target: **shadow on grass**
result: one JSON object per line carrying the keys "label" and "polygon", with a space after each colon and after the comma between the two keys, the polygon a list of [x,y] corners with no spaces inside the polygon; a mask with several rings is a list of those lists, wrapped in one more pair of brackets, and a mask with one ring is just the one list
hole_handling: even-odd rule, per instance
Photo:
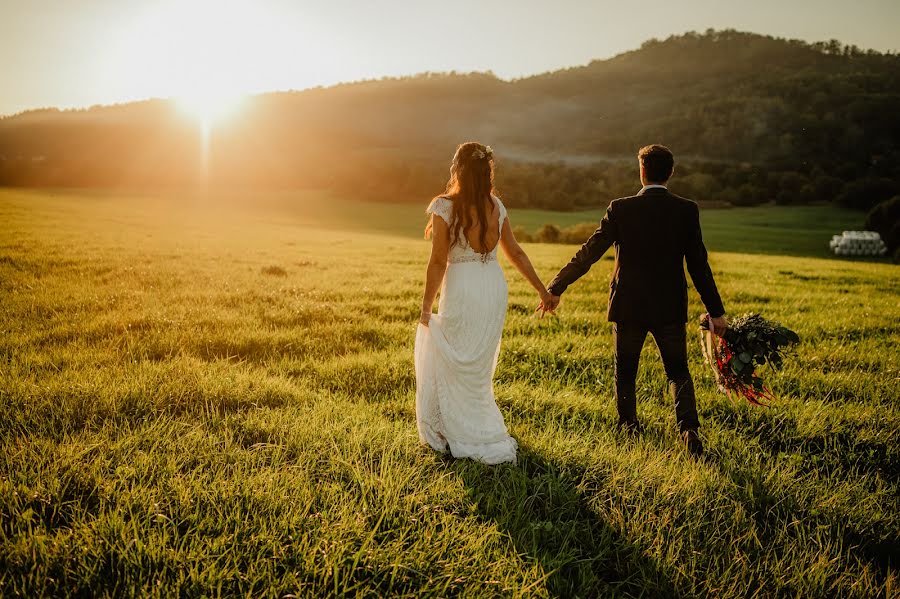
{"label": "shadow on grass", "polygon": [[518,465],[488,466],[466,460],[458,461],[448,458],[448,468],[462,479],[472,500],[483,518],[496,524],[500,530],[507,534],[524,560],[537,560],[545,575],[544,586],[550,595],[561,597],[586,596],[678,596],[674,585],[659,569],[655,561],[642,555],[641,548],[631,543],[587,505],[575,482],[538,454],[525,448],[520,448]]}
{"label": "shadow on grass", "polygon": [[[787,523],[803,523],[820,538],[827,537],[840,551],[847,563],[857,560],[871,565],[879,584],[885,584],[900,565],[900,541],[890,528],[861,525],[843,511],[837,511],[791,494],[787,496],[777,488],[769,488],[764,472],[725,460],[720,455],[706,453],[703,460],[734,482],[737,499],[755,520],[760,541],[765,544],[776,542],[776,532],[784,529]],[[782,456],[793,456],[799,460],[803,472],[821,477],[834,476],[840,479],[870,477],[881,477],[887,481],[897,480],[897,460],[887,438],[882,444],[850,431],[825,432],[801,434],[794,419],[782,419],[774,423],[771,419],[740,426],[737,417],[747,415],[734,412],[731,419],[722,419],[738,435],[756,441],[768,457],[766,463],[774,463]],[[891,510],[890,505],[873,508]]]}
{"label": "shadow on grass", "polygon": [[857,561],[870,565],[878,585],[890,587],[889,581],[900,564],[900,543],[890,529],[868,527],[860,527],[846,512],[833,510],[792,494],[786,494],[777,488],[771,488],[767,485],[764,472],[745,470],[732,464],[724,464],[716,457],[708,453],[703,459],[706,463],[719,469],[722,475],[732,480],[735,484],[734,497],[755,522],[755,536],[761,544],[768,546],[778,543],[785,543],[786,535],[807,535],[807,542],[816,537],[818,543],[827,546],[832,561],[842,560],[841,568],[851,568],[853,563]]}

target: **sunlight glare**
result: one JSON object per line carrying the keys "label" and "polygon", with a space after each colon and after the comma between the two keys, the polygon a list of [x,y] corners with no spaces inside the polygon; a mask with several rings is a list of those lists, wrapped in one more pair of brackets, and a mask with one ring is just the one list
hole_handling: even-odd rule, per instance
{"label": "sunlight glare", "polygon": [[137,19],[123,39],[120,54],[124,67],[137,79],[173,98],[180,110],[210,127],[236,115],[246,94],[250,93],[246,74],[278,63],[287,55],[277,45],[287,37],[267,3],[242,0],[219,2],[212,0],[171,0],[151,4]]}
{"label": "sunlight glare", "polygon": [[175,98],[178,107],[188,115],[195,118],[208,128],[227,119],[238,112],[244,99],[242,95],[226,92],[220,92],[213,89],[208,90],[198,90],[194,92],[181,95]]}

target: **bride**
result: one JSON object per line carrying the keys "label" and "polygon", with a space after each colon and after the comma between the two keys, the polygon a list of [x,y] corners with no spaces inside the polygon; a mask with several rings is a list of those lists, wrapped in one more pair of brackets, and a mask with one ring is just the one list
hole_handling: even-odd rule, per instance
{"label": "bride", "polygon": [[[498,245],[509,260],[538,292],[543,305],[550,305],[550,295],[536,273],[529,259],[514,237],[505,207],[493,191],[493,152],[489,146],[469,141],[456,148],[446,192],[433,200],[426,211],[431,217],[425,233],[433,239],[430,259],[428,263],[422,310],[415,343],[416,405],[418,431],[421,441],[442,452],[449,450],[455,458],[467,457],[489,464],[516,461],[517,443],[509,434],[494,398],[492,381],[498,357],[508,298],[507,283],[496,258]],[[439,288],[441,296],[438,315],[431,313]]]}

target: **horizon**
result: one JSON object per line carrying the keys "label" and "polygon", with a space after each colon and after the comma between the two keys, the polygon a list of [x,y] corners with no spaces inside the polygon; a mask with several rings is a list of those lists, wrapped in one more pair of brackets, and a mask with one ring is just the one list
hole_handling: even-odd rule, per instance
{"label": "horizon", "polygon": [[[178,99],[195,111],[225,110],[233,100],[268,93],[297,91],[432,73],[491,73],[501,80],[510,81],[581,66],[639,49],[644,42],[689,33],[728,29],[809,43],[832,40],[882,52],[898,51],[890,24],[900,20],[900,7],[880,0],[869,0],[867,10],[833,3],[785,7],[766,1],[748,9],[737,4],[692,0],[693,9],[675,9],[662,1],[644,9],[660,16],[651,23],[640,22],[635,13],[610,3],[575,2],[561,10],[530,4],[502,2],[475,7],[485,15],[481,21],[466,20],[466,2],[459,3],[457,11],[449,15],[429,4],[410,6],[396,0],[382,9],[339,1],[328,7],[288,6],[279,0],[252,3],[236,1],[216,4],[203,0],[119,6],[110,0],[90,0],[76,11],[59,0],[48,0],[37,7],[23,0],[10,0],[0,12],[0,37],[11,51],[0,53],[0,73],[4,73],[0,96],[0,117],[41,109],[73,110],[158,99]],[[462,43],[443,44],[424,23],[437,23],[442,31],[462,27]]]}
{"label": "horizon", "polygon": [[[640,51],[643,45],[652,40],[664,41],[672,37],[680,37],[693,33],[703,35],[704,31],[689,30],[673,33],[665,38],[648,38],[635,47],[624,50],[611,56],[600,58],[592,58],[585,62],[577,64],[563,65],[553,69],[513,76],[503,76],[491,70],[481,70],[463,71],[457,70],[435,71],[425,71],[368,77],[359,79],[343,80],[300,88],[268,89],[238,94],[240,100],[271,94],[288,93],[299,93],[308,91],[329,89],[347,85],[352,85],[383,81],[394,81],[431,75],[438,76],[453,76],[482,75],[491,76],[501,81],[512,82],[551,74],[571,69],[585,68],[596,62],[605,62],[632,52]],[[29,107],[14,113],[0,113],[0,119],[10,118],[29,113],[45,111],[74,112],[100,108],[156,101],[177,103],[184,100],[174,95],[168,96],[151,96],[85,105],[57,106],[50,105]],[[795,38],[788,38],[760,32],[729,29],[740,33],[768,37],[787,42],[799,41]],[[873,50],[883,54],[897,53],[897,50],[878,50],[874,48],[861,47],[862,52]],[[826,42],[831,40],[798,40],[807,43]],[[714,31],[723,32],[728,28]],[[845,40],[836,40],[844,44]]]}

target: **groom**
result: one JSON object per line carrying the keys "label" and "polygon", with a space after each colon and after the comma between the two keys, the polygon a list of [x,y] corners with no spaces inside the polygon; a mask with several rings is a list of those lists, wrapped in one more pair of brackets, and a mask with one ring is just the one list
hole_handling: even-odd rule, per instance
{"label": "groom", "polygon": [[698,204],[670,193],[666,186],[674,171],[674,157],[669,149],[661,145],[650,145],[640,149],[638,155],[642,188],[637,195],[612,201],[599,227],[549,285],[551,303],[540,308],[550,312],[558,306],[561,294],[599,260],[611,245],[615,245],[615,263],[610,284],[607,318],[614,324],[616,398],[620,427],[631,433],[639,433],[641,428],[637,417],[635,383],[641,349],[648,333],[652,334],[661,355],[675,406],[677,422],[688,451],[694,455],[701,455],[703,447],[697,432],[699,424],[693,384],[688,367],[685,324],[687,320],[687,285],[683,266],[684,262],[710,317],[712,331],[721,335],[726,330],[725,311],[709,266],[700,228]]}

